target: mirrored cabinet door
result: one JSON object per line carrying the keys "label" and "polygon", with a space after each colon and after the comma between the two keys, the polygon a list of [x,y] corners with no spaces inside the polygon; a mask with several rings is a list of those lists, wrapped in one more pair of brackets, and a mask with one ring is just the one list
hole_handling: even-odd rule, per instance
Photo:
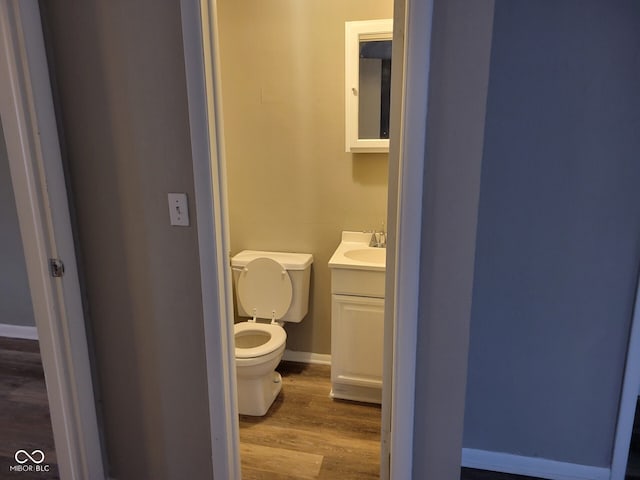
{"label": "mirrored cabinet door", "polygon": [[345,136],[346,152],[388,152],[389,144],[389,124],[391,75],[392,19],[346,22],[345,27]]}

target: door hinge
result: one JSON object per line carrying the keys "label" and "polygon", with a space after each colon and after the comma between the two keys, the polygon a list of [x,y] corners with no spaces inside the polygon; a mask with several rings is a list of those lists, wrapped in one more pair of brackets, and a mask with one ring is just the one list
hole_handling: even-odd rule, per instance
{"label": "door hinge", "polygon": [[62,277],[64,274],[65,269],[62,260],[55,258],[50,258],[49,261],[50,272],[52,277]]}

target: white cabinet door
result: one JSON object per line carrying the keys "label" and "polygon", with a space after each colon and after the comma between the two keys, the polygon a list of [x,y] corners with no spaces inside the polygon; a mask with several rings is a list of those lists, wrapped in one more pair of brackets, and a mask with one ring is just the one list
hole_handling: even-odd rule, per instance
{"label": "white cabinet door", "polygon": [[380,389],[382,385],[383,341],[384,299],[364,297],[332,295],[332,383],[345,384],[361,387]]}

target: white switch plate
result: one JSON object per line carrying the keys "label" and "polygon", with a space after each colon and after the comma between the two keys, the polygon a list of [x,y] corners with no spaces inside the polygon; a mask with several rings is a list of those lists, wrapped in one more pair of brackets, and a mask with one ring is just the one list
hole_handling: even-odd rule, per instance
{"label": "white switch plate", "polygon": [[168,193],[168,199],[170,218],[170,224],[176,226],[189,226],[188,204],[186,193]]}

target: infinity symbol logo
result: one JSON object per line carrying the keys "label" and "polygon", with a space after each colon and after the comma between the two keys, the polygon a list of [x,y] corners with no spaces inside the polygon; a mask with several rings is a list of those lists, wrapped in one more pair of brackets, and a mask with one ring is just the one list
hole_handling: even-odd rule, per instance
{"label": "infinity symbol logo", "polygon": [[[33,450],[30,455],[26,450],[19,450],[15,453],[14,457],[17,463],[23,464],[30,460],[32,462],[36,464],[40,464],[44,461],[45,457],[43,450]],[[35,458],[39,456],[39,461]]]}

